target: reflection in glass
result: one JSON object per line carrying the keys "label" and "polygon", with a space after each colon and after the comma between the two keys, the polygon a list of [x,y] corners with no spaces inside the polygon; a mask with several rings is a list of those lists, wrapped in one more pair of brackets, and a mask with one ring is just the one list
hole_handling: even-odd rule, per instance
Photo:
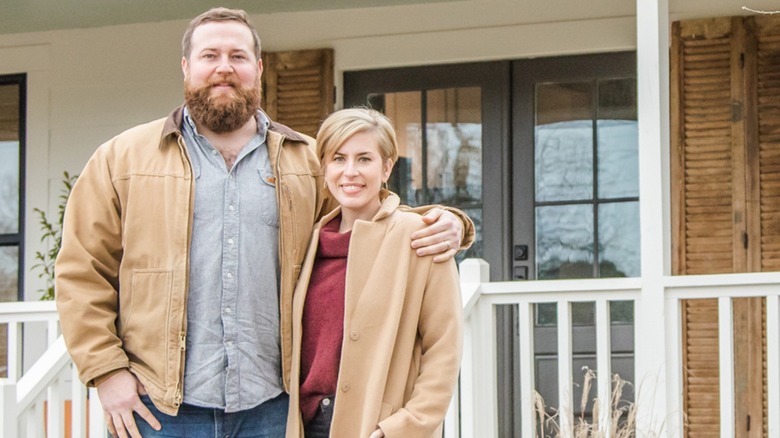
{"label": "reflection in glass", "polygon": [[610,318],[611,324],[633,324],[634,320],[634,305],[633,301],[610,301]]}
{"label": "reflection in glass", "polygon": [[536,88],[535,141],[535,169],[536,201],[543,202],[569,200],[585,200],[593,198],[593,115],[591,97],[592,84],[586,83],[556,84],[538,84]]}
{"label": "reflection in glass", "polygon": [[19,202],[20,160],[19,156],[20,150],[19,138],[20,116],[20,93],[19,84],[0,85],[0,234],[14,234],[19,232]]}
{"label": "reflection in glass", "polygon": [[390,188],[400,195],[402,203],[414,206],[428,204],[442,204],[459,208],[469,214],[476,226],[476,243],[467,251],[459,255],[458,259],[482,256],[482,152],[481,89],[477,87],[467,88],[454,88],[396,93],[376,94],[369,96],[371,106],[384,112],[395,123],[399,145],[399,158],[389,182]]}
{"label": "reflection in glass", "polygon": [[587,203],[577,205],[545,206],[536,208],[537,279],[590,278],[594,277],[593,266],[594,259],[593,248],[593,240],[594,236],[592,207]]}
{"label": "reflection in glass", "polygon": [[0,234],[7,234],[18,233],[19,229],[19,141],[0,141]]}
{"label": "reflection in glass", "polygon": [[598,150],[598,175],[599,197],[603,199],[626,197],[637,197],[639,193],[638,180],[638,135],[636,101],[636,81],[631,79],[599,81],[599,101],[597,126]]}
{"label": "reflection in glass", "polygon": [[18,289],[17,285],[19,262],[19,250],[17,246],[5,246],[0,248],[0,302],[13,301],[17,301]]}
{"label": "reflection in glass", "polygon": [[598,136],[598,158],[599,197],[603,199],[627,197],[637,197],[639,193],[638,178],[638,127],[636,121],[616,120],[599,120],[597,124]]}
{"label": "reflection in glass", "polygon": [[[573,302],[571,305],[571,311],[572,325],[577,326],[586,326],[595,324],[595,302]],[[538,326],[553,326],[557,325],[557,303],[540,303],[536,305],[536,320],[535,324]]]}
{"label": "reflection in glass", "polygon": [[[17,283],[18,279],[19,255],[18,247],[14,246],[0,247],[0,302],[16,301],[18,298],[18,287]],[[0,378],[7,378],[7,325],[3,323],[0,327]]]}
{"label": "reflection in glass", "polygon": [[599,263],[600,277],[638,277],[640,273],[640,240],[639,217],[639,205],[637,201],[627,202],[605,203],[599,205]]}
{"label": "reflection in glass", "polygon": [[419,205],[423,203],[418,201],[418,194],[421,195],[423,191],[421,166],[422,158],[422,134],[420,122],[422,115],[422,93],[418,91],[392,93],[369,96],[371,106],[387,115],[393,122],[396,129],[399,153],[398,161],[395,165],[389,183],[390,188],[400,196],[402,203],[409,205]]}

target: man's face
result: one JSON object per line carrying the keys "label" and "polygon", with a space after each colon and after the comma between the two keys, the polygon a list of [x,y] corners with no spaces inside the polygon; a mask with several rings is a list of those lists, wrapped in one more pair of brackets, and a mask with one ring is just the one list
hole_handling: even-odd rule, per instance
{"label": "man's face", "polygon": [[184,74],[185,98],[189,109],[195,120],[216,132],[226,132],[234,130],[243,125],[259,107],[260,99],[260,76],[262,72],[262,61],[255,59],[252,33],[246,25],[232,21],[224,22],[208,22],[197,27],[192,34],[190,59],[182,58],[182,70]]}

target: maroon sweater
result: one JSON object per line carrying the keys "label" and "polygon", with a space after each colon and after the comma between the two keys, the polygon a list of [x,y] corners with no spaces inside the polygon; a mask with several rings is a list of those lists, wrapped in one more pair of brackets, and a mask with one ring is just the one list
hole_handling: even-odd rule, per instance
{"label": "maroon sweater", "polygon": [[352,231],[342,234],[338,232],[342,216],[338,216],[323,227],[320,232],[318,248],[305,300],[302,321],[303,330],[302,335],[300,405],[303,421],[307,424],[315,415],[320,402],[324,397],[336,394],[343,334],[345,282],[348,250]]}

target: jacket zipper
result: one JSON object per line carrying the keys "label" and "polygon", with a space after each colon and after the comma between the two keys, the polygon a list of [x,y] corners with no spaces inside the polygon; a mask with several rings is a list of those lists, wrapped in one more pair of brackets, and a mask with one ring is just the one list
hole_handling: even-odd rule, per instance
{"label": "jacket zipper", "polygon": [[[181,405],[183,400],[183,387],[185,360],[186,340],[187,304],[189,283],[189,274],[185,275],[184,295],[183,299],[184,313],[182,319],[182,328],[179,334],[180,359],[177,379],[177,383],[174,398],[174,407],[178,409]],[[179,133],[177,140],[179,146],[185,159],[185,164],[189,170],[190,178],[189,203],[190,202],[187,229],[187,240],[188,244],[186,253],[187,263],[186,261],[187,271],[189,270],[189,246],[192,236],[192,215],[194,204],[194,182],[192,170],[192,165],[184,141],[183,136]]]}

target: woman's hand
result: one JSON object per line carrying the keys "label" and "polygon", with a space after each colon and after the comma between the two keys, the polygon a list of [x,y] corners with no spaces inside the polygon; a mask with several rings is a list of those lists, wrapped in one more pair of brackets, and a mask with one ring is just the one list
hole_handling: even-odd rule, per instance
{"label": "woman's hand", "polygon": [[377,428],[370,436],[369,438],[381,438],[385,437],[385,435],[381,429],[382,428]]}

